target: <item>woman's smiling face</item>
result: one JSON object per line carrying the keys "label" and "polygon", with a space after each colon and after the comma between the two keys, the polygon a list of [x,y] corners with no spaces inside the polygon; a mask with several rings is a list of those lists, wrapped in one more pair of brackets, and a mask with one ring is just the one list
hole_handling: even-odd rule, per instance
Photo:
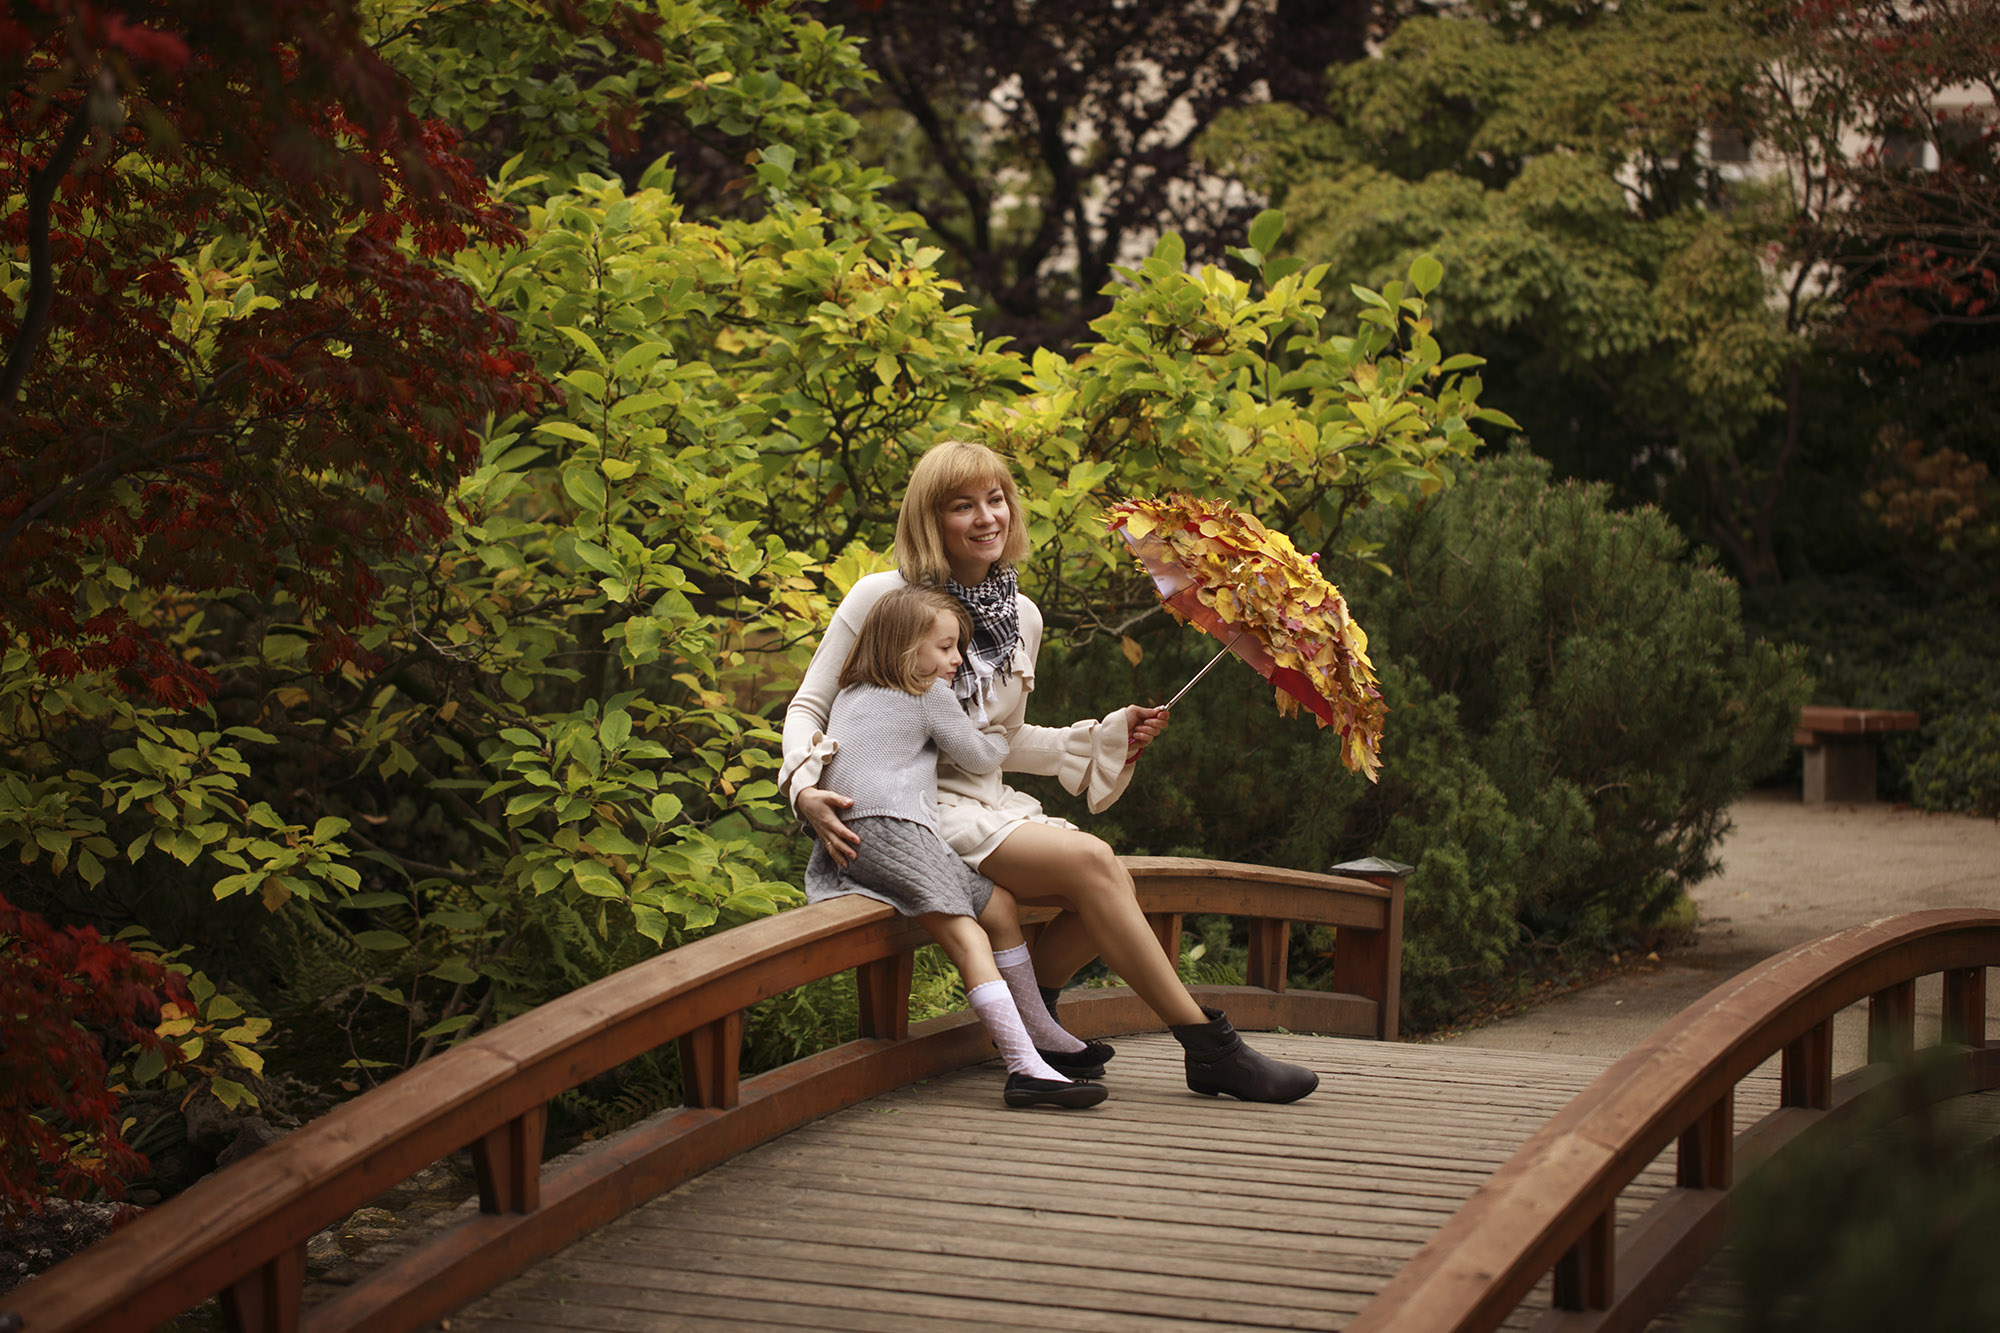
{"label": "woman's smiling face", "polygon": [[944,550],[955,580],[965,587],[984,581],[994,563],[1000,559],[1013,518],[1003,488],[997,482],[971,485],[945,498],[940,515]]}

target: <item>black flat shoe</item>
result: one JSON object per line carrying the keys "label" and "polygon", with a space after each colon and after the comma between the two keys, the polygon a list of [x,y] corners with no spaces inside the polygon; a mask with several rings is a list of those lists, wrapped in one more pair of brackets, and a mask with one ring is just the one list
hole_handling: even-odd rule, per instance
{"label": "black flat shoe", "polygon": [[1082,1050],[1071,1052],[1058,1052],[1038,1049],[1038,1055],[1047,1063],[1069,1078],[1086,1080],[1101,1078],[1105,1072],[1105,1062],[1115,1055],[1115,1049],[1105,1042],[1087,1042]]}
{"label": "black flat shoe", "polygon": [[1041,1105],[1069,1109],[1087,1108],[1102,1102],[1108,1094],[1103,1085],[1084,1081],[1052,1081],[1009,1073],[1003,1093],[1004,1104],[1015,1109]]}

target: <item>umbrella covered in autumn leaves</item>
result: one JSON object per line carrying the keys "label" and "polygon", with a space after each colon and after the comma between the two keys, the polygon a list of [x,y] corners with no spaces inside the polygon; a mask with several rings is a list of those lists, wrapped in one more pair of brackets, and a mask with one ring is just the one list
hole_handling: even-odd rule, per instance
{"label": "umbrella covered in autumn leaves", "polygon": [[1287,538],[1227,504],[1176,493],[1157,500],[1126,500],[1113,505],[1106,522],[1129,543],[1176,618],[1208,631],[1275,685],[1280,713],[1289,714],[1302,704],[1325,726],[1339,730],[1343,765],[1375,782],[1380,766],[1379,748],[1386,710],[1367,651],[1366,633],[1352,620],[1341,592],[1319,573],[1316,556],[1302,556]]}

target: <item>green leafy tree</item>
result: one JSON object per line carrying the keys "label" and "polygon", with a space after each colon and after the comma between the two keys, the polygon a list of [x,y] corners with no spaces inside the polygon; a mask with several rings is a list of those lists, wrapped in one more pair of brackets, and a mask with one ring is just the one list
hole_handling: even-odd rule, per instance
{"label": "green leafy tree", "polygon": [[[883,560],[908,467],[936,439],[973,434],[1017,458],[1041,550],[1028,582],[1064,626],[1088,632],[1140,616],[1146,592],[1106,543],[1100,513],[1109,500],[1177,483],[1232,495],[1341,554],[1368,555],[1341,534],[1349,514],[1442,488],[1477,442],[1479,380],[1438,345],[1427,312],[1442,266],[1423,257],[1349,317],[1327,314],[1328,272],[1268,257],[1285,224],[1274,212],[1255,221],[1231,271],[1187,268],[1176,236],[1116,282],[1090,350],[1024,360],[986,340],[912,218],[885,202],[886,175],[856,162],[841,96],[867,77],[852,40],[777,3],[746,12],[720,0],[628,20],[659,46],[628,86],[550,73],[608,56],[556,6],[507,6],[491,40],[451,10],[382,5],[369,21],[426,109],[472,118],[463,88],[527,90],[471,129],[489,137],[492,194],[515,212],[519,232],[454,250],[447,275],[501,320],[547,392],[467,422],[477,456],[450,492],[443,535],[416,552],[382,554],[348,661],[314,655],[323,617],[288,588],[172,589],[145,612],[219,683],[206,706],[173,712],[121,705],[102,674],[54,681],[19,644],[7,656],[0,841],[22,853],[9,898],[143,922],[171,945],[194,939],[253,1000],[316,1032],[355,1070],[402,1066],[568,988],[704,932],[794,903],[799,848],[776,794],[776,715],[836,596]],[[695,217],[676,200],[671,159],[626,179],[603,124],[638,89],[688,125],[749,141],[741,206]]]}
{"label": "green leafy tree", "polygon": [[[1446,261],[1455,278],[1438,320],[1489,355],[1498,400],[1516,406],[1532,441],[1571,473],[1614,479],[1643,497],[1660,481],[1685,487],[1701,530],[1753,584],[1778,578],[1773,519],[1801,452],[1801,391],[1817,359],[1810,336],[1826,316],[1821,263],[1789,269],[1772,262],[1799,223],[1829,206],[1828,162],[1842,121],[1782,73],[1785,46],[1763,7],[1731,0],[1572,6],[1478,4],[1451,16],[1408,20],[1385,43],[1380,58],[1334,72],[1328,117],[1313,121],[1287,106],[1240,111],[1210,135],[1206,152],[1282,203],[1296,223],[1293,251],[1378,280],[1426,250]],[[1750,173],[1718,149],[1753,140],[1773,170]]]}

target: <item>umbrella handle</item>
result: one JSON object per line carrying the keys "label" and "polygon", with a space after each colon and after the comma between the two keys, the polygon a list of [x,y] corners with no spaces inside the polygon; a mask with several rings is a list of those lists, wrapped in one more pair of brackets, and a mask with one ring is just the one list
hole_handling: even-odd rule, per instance
{"label": "umbrella handle", "polygon": [[1246,631],[1240,631],[1227,644],[1198,671],[1164,707],[1170,709],[1225,655],[1230,651],[1236,641],[1241,638]]}

